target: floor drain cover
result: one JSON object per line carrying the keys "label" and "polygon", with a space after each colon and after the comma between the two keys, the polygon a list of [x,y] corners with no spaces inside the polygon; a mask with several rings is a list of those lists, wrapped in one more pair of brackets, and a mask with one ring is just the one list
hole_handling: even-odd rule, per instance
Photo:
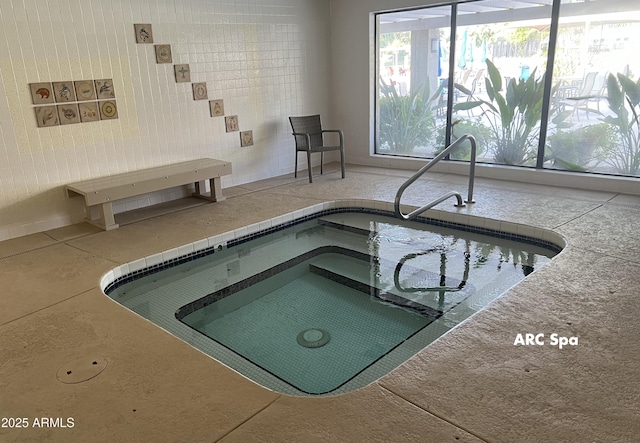
{"label": "floor drain cover", "polygon": [[330,341],[330,335],[328,331],[321,329],[313,328],[302,331],[298,334],[297,339],[298,344],[305,347],[310,348],[317,348],[323,346]]}
{"label": "floor drain cover", "polygon": [[107,360],[104,358],[94,358],[86,357],[70,362],[59,369],[56,375],[57,379],[63,383],[70,384],[80,383],[93,378],[100,374],[107,367]]}

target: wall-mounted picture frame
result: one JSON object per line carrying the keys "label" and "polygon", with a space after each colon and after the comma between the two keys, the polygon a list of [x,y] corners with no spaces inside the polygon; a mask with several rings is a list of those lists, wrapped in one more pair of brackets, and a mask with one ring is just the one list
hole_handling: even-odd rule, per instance
{"label": "wall-mounted picture frame", "polygon": [[224,114],[224,104],[222,99],[218,99],[214,100],[210,100],[209,102],[210,112],[211,117],[216,117],[223,116]]}
{"label": "wall-mounted picture frame", "polygon": [[208,99],[207,88],[207,87],[205,82],[199,82],[197,83],[192,83],[193,96],[194,100],[204,100]]}
{"label": "wall-mounted picture frame", "polygon": [[113,79],[99,79],[95,81],[95,85],[98,99],[111,99],[115,98],[115,92],[113,83]]}
{"label": "wall-mounted picture frame", "polygon": [[98,121],[100,120],[100,113],[98,107],[99,102],[84,102],[78,104],[80,119],[82,123]]}
{"label": "wall-mounted picture frame", "polygon": [[165,44],[155,45],[156,61],[159,64],[172,63],[171,45]]}
{"label": "wall-mounted picture frame", "polygon": [[65,82],[53,82],[53,88],[55,100],[59,103],[70,102],[76,101],[76,96],[75,89],[74,85],[72,81],[67,81]]}
{"label": "wall-mounted picture frame", "polygon": [[29,84],[32,100],[32,104],[45,104],[54,103],[55,100],[51,82],[41,82],[39,83],[33,83]]}
{"label": "wall-mounted picture frame", "polygon": [[152,28],[151,24],[134,24],[134,28],[136,37],[136,43],[143,44],[148,44],[153,43],[153,39]]}
{"label": "wall-mounted picture frame", "polygon": [[191,81],[190,76],[190,69],[189,64],[175,64],[174,69],[176,81],[178,83],[186,82],[190,82]]}
{"label": "wall-mounted picture frame", "polygon": [[236,115],[232,115],[234,116],[229,116],[225,117],[225,122],[226,132],[232,132],[239,131],[238,116]]}
{"label": "wall-mounted picture frame", "polygon": [[252,130],[247,130],[249,131],[241,131],[240,134],[240,143],[241,147],[245,147],[254,145],[253,141],[253,137]]}
{"label": "wall-mounted picture frame", "polygon": [[38,106],[34,108],[37,122],[37,127],[41,128],[44,127],[58,126],[59,124],[57,107],[53,105],[51,106]]}
{"label": "wall-mounted picture frame", "polygon": [[77,103],[71,103],[65,104],[57,105],[58,113],[59,120],[61,125],[66,125],[71,124],[80,123],[80,118]]}
{"label": "wall-mounted picture frame", "polygon": [[74,83],[77,99],[77,101],[85,101],[96,100],[96,95],[94,81],[92,80],[84,80],[80,81],[75,81]]}

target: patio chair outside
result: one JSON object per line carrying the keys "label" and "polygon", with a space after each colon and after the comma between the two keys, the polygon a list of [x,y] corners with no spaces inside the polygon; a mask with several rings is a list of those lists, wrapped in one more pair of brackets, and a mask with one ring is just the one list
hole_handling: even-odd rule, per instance
{"label": "patio chair outside", "polygon": [[[340,151],[342,178],[345,178],[344,138],[342,130],[323,130],[322,127],[320,115],[310,115],[312,116],[289,117],[295,141],[295,169],[294,176],[297,177],[298,161],[298,152],[306,152],[307,156],[309,182],[312,183],[311,153],[321,153],[321,175],[323,172],[323,156],[324,152],[333,151]],[[324,133],[337,133],[339,136],[339,145],[324,145]]]}
{"label": "patio chair outside", "polygon": [[573,112],[572,113],[576,115],[580,122],[580,111],[585,111],[587,119],[589,119],[589,112],[590,110],[588,104],[595,96],[591,95],[594,88],[598,72],[593,71],[587,73],[583,79],[574,96],[565,99],[560,102],[563,108],[567,106],[571,107]]}

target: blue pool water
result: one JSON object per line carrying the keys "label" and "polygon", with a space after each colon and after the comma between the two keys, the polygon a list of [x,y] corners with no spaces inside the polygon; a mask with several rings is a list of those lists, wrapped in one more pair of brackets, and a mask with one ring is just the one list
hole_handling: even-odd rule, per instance
{"label": "blue pool water", "polygon": [[529,239],[525,242],[413,222],[403,222],[377,213],[342,212],[324,214],[271,233],[238,240],[232,246],[124,284],[114,285],[107,291],[111,298],[251,379],[273,390],[296,395],[317,395],[346,392],[368,384],[391,370],[483,307],[553,257],[558,249]]}

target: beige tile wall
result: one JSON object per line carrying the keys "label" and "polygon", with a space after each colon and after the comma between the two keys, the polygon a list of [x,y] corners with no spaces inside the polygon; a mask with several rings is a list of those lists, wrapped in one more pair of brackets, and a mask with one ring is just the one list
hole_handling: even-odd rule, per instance
{"label": "beige tile wall", "polygon": [[[0,240],[74,223],[83,218],[82,202],[66,199],[62,186],[69,182],[206,156],[232,161],[234,174],[223,179],[223,186],[236,185],[293,171],[292,139],[286,118],[290,115],[328,111],[329,63],[329,3],[322,0],[244,0],[231,2],[218,0],[46,0],[0,0]],[[35,82],[92,79],[114,78],[119,119],[115,120],[37,129],[28,84]],[[253,130],[255,145],[240,149],[238,132],[225,133],[223,118],[210,118],[207,101],[193,101],[190,84],[175,83],[172,64],[156,64],[153,45],[135,44],[133,23],[152,23],[154,42],[171,44],[174,63],[190,63],[192,82],[206,82],[210,99],[223,98],[227,115],[238,115],[241,130]],[[148,199],[149,203],[165,199],[159,195]],[[145,205],[138,198],[136,205]]]}

